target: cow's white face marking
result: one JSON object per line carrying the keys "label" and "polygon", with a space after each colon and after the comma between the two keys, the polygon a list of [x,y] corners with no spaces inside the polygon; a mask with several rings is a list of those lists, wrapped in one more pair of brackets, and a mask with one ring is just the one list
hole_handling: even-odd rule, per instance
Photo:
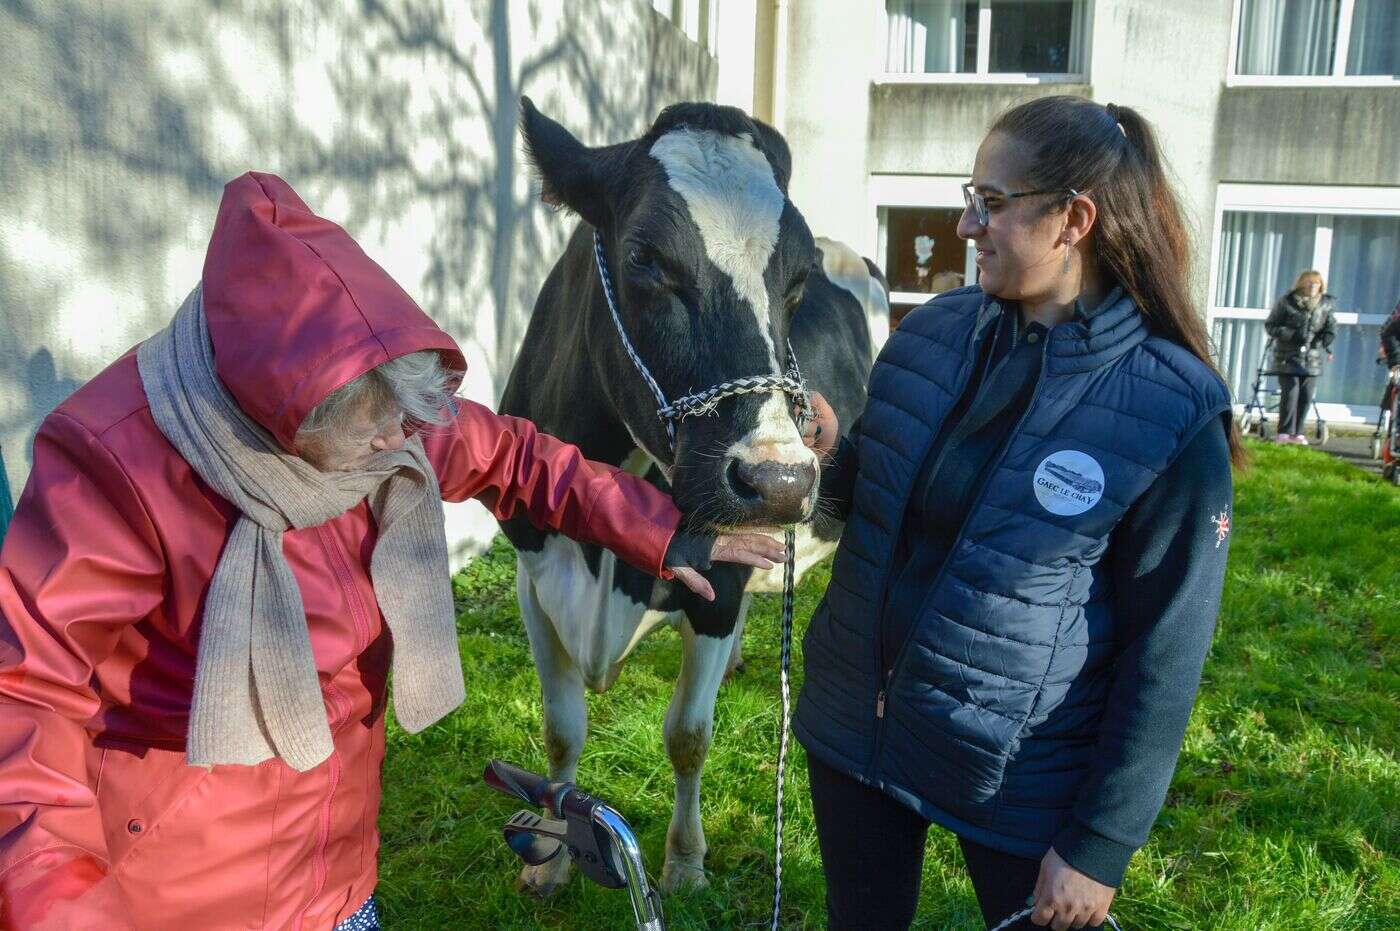
{"label": "cow's white face marking", "polygon": [[[665,133],[649,152],[664,167],[671,187],[682,197],[702,237],[709,260],[731,278],[739,298],[749,306],[768,351],[772,374],[779,372],[777,351],[772,337],[768,295],[763,275],[775,250],[785,198],[775,180],[771,166],[750,138],[684,128]],[[769,395],[760,409],[757,427],[729,449],[729,454],[747,461],[777,461],[801,465],[815,463],[815,456],[802,443],[782,394]]]}
{"label": "cow's white face marking", "polygon": [[760,408],[756,427],[726,451],[728,455],[747,462],[770,461],[802,466],[816,464],[816,456],[802,441],[792,417],[787,396],[779,391],[766,396]]}
{"label": "cow's white face marking", "polygon": [[773,373],[778,373],[777,355],[771,334],[768,296],[763,276],[777,243],[785,198],[777,184],[768,160],[747,135],[741,137],[680,127],[665,134],[651,148],[650,153],[662,166],[673,189],[681,196],[701,234],[709,260],[730,277],[741,300],[749,304],[768,349]]}

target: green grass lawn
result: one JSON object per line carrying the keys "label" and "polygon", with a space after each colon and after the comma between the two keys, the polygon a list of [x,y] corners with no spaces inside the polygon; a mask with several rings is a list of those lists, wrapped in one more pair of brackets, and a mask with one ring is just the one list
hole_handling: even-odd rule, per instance
{"label": "green grass lawn", "polygon": [[[1400,649],[1400,492],[1313,450],[1256,446],[1254,470],[1238,480],[1231,560],[1222,617],[1175,781],[1148,846],[1135,857],[1113,910],[1126,929],[1335,929],[1400,929]],[[630,902],[622,890],[601,890],[578,878],[551,902],[532,901],[512,890],[517,864],[502,842],[499,828],[518,805],[482,786],[481,770],[493,755],[543,771],[538,687],[515,604],[513,553],[499,538],[492,550],[455,579],[468,700],[450,719],[414,737],[390,727],[382,819],[381,903],[388,928],[401,929],[511,928],[630,929]],[[771,889],[774,769],[778,710],[778,598],[758,598],[746,632],[747,671],[721,689],[702,792],[711,888],[666,900],[669,928],[766,927]],[[589,699],[590,734],[580,767],[581,784],[616,805],[638,830],[652,874],[659,873],[673,783],[661,738],[661,722],[680,660],[679,637],[663,630],[640,646],[612,691]],[[801,749],[795,742],[789,773],[784,927],[823,927],[824,892]],[[935,828],[929,841],[918,928],[982,929],[952,836]],[[799,635],[829,578],[823,565],[801,585],[797,608]]]}

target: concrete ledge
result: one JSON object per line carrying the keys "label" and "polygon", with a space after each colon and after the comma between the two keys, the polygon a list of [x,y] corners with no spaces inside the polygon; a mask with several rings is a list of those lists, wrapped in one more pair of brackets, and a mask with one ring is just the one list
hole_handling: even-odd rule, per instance
{"label": "concrete ledge", "polygon": [[1246,181],[1254,183],[1400,185],[1400,150],[1392,142],[1400,136],[1400,90],[1378,87],[1281,87],[1235,86],[1224,88],[1217,116],[1216,171],[1219,181]]}
{"label": "concrete ledge", "polygon": [[978,147],[992,121],[1003,111],[1028,100],[1057,95],[1091,96],[1091,85],[1082,83],[1024,84],[923,84],[877,83],[871,85],[870,114],[868,123],[869,165],[870,173],[963,174],[969,173]]}

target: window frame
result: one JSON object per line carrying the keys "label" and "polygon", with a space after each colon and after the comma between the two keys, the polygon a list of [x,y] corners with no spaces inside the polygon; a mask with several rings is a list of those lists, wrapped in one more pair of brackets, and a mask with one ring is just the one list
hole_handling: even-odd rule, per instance
{"label": "window frame", "polygon": [[1238,74],[1238,49],[1244,0],[1233,0],[1226,77],[1226,87],[1306,87],[1310,86],[1347,87],[1385,87],[1400,86],[1400,76],[1384,75],[1347,75],[1346,68],[1355,9],[1355,0],[1342,0],[1338,15],[1337,35],[1331,73],[1326,75],[1254,75]]}
{"label": "window frame", "polygon": [[[1312,266],[1329,282],[1333,231],[1337,217],[1400,217],[1400,186],[1386,187],[1227,183],[1217,184],[1210,254],[1206,332],[1213,333],[1216,319],[1266,320],[1272,308],[1244,308],[1220,306],[1216,304],[1223,219],[1225,212],[1299,214],[1316,216]],[[1374,422],[1380,410],[1374,405],[1355,405],[1320,401],[1317,408],[1326,420],[1341,423]],[[1339,311],[1334,315],[1338,326],[1361,325],[1379,326],[1387,320],[1390,312],[1366,313]],[[1246,399],[1239,398],[1234,405],[1237,412],[1241,410]]]}
{"label": "window frame", "polygon": [[[869,179],[869,214],[871,221],[869,232],[875,244],[873,252],[877,266],[882,269],[888,268],[887,241],[887,209],[892,208],[954,209],[961,211],[966,208],[961,186],[967,180],[965,176],[930,175],[874,174]],[[918,306],[935,297],[933,293],[890,291],[889,304]],[[965,242],[964,284],[976,281],[975,247],[969,242]]]}
{"label": "window frame", "polygon": [[1091,83],[1094,14],[1095,0],[1080,0],[1085,20],[1070,41],[1082,41],[1081,57],[1082,71],[1068,73],[990,72],[991,34],[991,0],[979,0],[977,63],[973,72],[893,72],[888,69],[886,41],[888,34],[888,14],[885,0],[875,3],[877,17],[874,80],[875,84],[975,84],[998,85],[1084,84]]}

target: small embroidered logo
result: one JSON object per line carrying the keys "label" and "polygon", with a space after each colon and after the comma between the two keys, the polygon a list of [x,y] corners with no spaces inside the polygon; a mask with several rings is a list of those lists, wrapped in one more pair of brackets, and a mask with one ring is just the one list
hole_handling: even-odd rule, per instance
{"label": "small embroidered logo", "polygon": [[1228,510],[1223,510],[1220,514],[1212,518],[1212,521],[1215,526],[1217,539],[1216,549],[1223,543],[1230,532],[1231,528],[1231,518]]}

